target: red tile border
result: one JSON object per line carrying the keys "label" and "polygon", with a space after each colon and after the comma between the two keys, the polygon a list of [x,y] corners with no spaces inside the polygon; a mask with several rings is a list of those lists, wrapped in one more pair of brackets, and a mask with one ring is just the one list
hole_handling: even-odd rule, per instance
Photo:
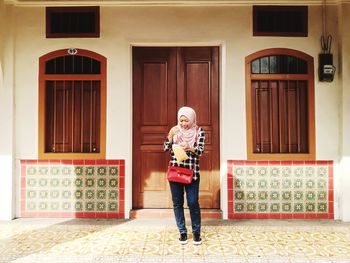
{"label": "red tile border", "polygon": [[292,165],[295,166],[304,166],[305,165],[305,161],[301,161],[297,160],[298,161],[292,161]]}
{"label": "red tile border", "polygon": [[285,160],[281,161],[281,165],[284,166],[292,166],[293,162],[294,161],[290,161]]}
{"label": "red tile border", "polygon": [[84,165],[84,160],[73,160],[73,165]]}
{"label": "red tile border", "polygon": [[242,165],[242,166],[246,164],[246,161],[242,160],[229,160],[228,162],[231,166],[234,165],[238,165],[236,166],[241,165]]}
{"label": "red tile border", "polygon": [[125,188],[125,177],[120,177],[119,180],[119,188],[121,188],[121,189]]}
{"label": "red tile border", "polygon": [[227,192],[228,200],[234,202],[233,191],[233,189],[228,189]]}
{"label": "red tile border", "polygon": [[316,214],[316,219],[329,219],[329,214]]}
{"label": "red tile border", "polygon": [[233,202],[232,201],[228,201],[228,214],[233,214]]}
{"label": "red tile border", "polygon": [[96,164],[96,160],[84,160],[84,164],[87,165],[95,165]]}
{"label": "red tile border", "polygon": [[253,166],[258,165],[259,161],[255,161],[247,160],[249,161],[245,161],[245,165],[248,166]]}
{"label": "red tile border", "polygon": [[305,219],[305,214],[303,213],[293,213],[292,216],[293,219]]}
{"label": "red tile border", "polygon": [[270,213],[269,215],[269,219],[281,219],[281,213]]}
{"label": "red tile border", "polygon": [[123,189],[119,189],[119,200],[123,200],[124,202],[125,198],[124,200],[125,196],[124,191]]}
{"label": "red tile border", "polygon": [[276,161],[272,160],[274,161],[269,161],[269,165],[274,166],[280,166],[281,165],[281,161]]}
{"label": "red tile border", "polygon": [[292,213],[281,213],[280,216],[281,219],[291,219],[292,217]]}
{"label": "red tile border", "polygon": [[263,166],[269,166],[270,161],[258,161],[257,160],[256,165]]}
{"label": "red tile border", "polygon": [[327,165],[327,166],[331,164],[332,162],[333,164],[333,161],[323,160],[318,160],[320,161],[316,161],[318,165]]}
{"label": "red tile border", "polygon": [[72,165],[73,164],[73,160],[61,160],[61,164],[66,165]]}
{"label": "red tile border", "polygon": [[233,182],[232,178],[228,178],[227,181],[227,189],[229,190],[233,189]]}
{"label": "red tile border", "polygon": [[319,214],[313,213],[305,213],[305,219],[317,219]]}
{"label": "red tile border", "polygon": [[251,214],[247,213],[245,215],[246,220],[247,219],[258,219],[258,214],[254,213]]}
{"label": "red tile border", "polygon": [[27,164],[37,164],[38,162],[38,160],[25,160],[23,161]]}
{"label": "red tile border", "polygon": [[310,165],[314,166],[315,165],[319,165],[317,161],[313,160],[306,160],[305,163],[305,165]]}
{"label": "red tile border", "polygon": [[334,202],[332,201],[330,201],[328,205],[328,213],[330,214],[334,214]]}
{"label": "red tile border", "polygon": [[241,214],[233,213],[232,216],[233,219],[247,219],[246,214]]}
{"label": "red tile border", "polygon": [[258,213],[257,216],[258,219],[269,219],[269,214],[263,213]]}
{"label": "red tile border", "polygon": [[328,195],[328,201],[330,202],[334,202],[334,191],[333,190],[329,190]]}
{"label": "red tile border", "polygon": [[107,160],[107,164],[110,165],[116,165],[120,163],[116,160]]}

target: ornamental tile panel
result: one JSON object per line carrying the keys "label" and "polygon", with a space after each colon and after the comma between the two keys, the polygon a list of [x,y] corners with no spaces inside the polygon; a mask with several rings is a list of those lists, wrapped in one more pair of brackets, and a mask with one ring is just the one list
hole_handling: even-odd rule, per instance
{"label": "ornamental tile panel", "polygon": [[274,161],[228,161],[228,186],[233,189],[228,189],[228,193],[233,193],[228,196],[229,213],[228,218],[255,218],[260,214],[264,214],[264,218],[276,218],[276,214],[284,218],[320,218],[333,218],[333,196],[333,161],[315,161],[311,162],[303,161],[282,161],[278,162]]}
{"label": "ornamental tile panel", "polygon": [[34,161],[21,160],[21,166],[22,170],[21,175],[22,178],[21,183],[21,217],[74,217],[74,215],[81,217],[107,217],[124,218],[124,209],[120,209],[124,204],[124,200],[120,200],[119,196],[124,196],[124,189],[120,187],[120,178],[124,176],[124,160],[93,161],[75,160],[74,161],[66,160],[50,162],[44,161]]}

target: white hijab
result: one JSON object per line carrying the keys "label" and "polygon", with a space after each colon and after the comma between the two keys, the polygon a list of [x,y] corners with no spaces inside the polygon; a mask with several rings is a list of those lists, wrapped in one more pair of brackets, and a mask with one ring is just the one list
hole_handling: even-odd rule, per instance
{"label": "white hijab", "polygon": [[[196,122],[196,114],[194,110],[192,108],[188,107],[183,107],[178,110],[177,119],[178,117],[178,122],[177,126],[179,130],[178,134],[174,137],[174,143],[179,144],[182,142],[186,142],[187,143],[191,146],[193,146],[196,140],[197,125]],[[191,125],[189,129],[185,129],[181,128],[180,121],[180,117],[183,116],[187,117]]]}

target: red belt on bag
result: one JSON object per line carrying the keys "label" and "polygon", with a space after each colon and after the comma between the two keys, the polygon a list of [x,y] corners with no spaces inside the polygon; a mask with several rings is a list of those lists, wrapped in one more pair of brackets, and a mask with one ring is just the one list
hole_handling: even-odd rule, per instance
{"label": "red belt on bag", "polygon": [[185,184],[189,184],[192,182],[193,174],[193,170],[187,168],[171,166],[168,166],[167,175],[167,177],[168,181],[173,182],[177,182]]}

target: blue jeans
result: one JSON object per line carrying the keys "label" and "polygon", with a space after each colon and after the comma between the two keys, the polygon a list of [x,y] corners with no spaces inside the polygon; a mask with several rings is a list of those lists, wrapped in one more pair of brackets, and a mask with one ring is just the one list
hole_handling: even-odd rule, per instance
{"label": "blue jeans", "polygon": [[191,220],[192,228],[192,234],[200,234],[201,230],[201,215],[199,203],[199,177],[197,180],[193,180],[191,184],[185,184],[174,182],[169,182],[172,195],[173,206],[176,223],[180,233],[187,233],[184,211],[184,191],[186,191],[187,204],[189,208]]}

